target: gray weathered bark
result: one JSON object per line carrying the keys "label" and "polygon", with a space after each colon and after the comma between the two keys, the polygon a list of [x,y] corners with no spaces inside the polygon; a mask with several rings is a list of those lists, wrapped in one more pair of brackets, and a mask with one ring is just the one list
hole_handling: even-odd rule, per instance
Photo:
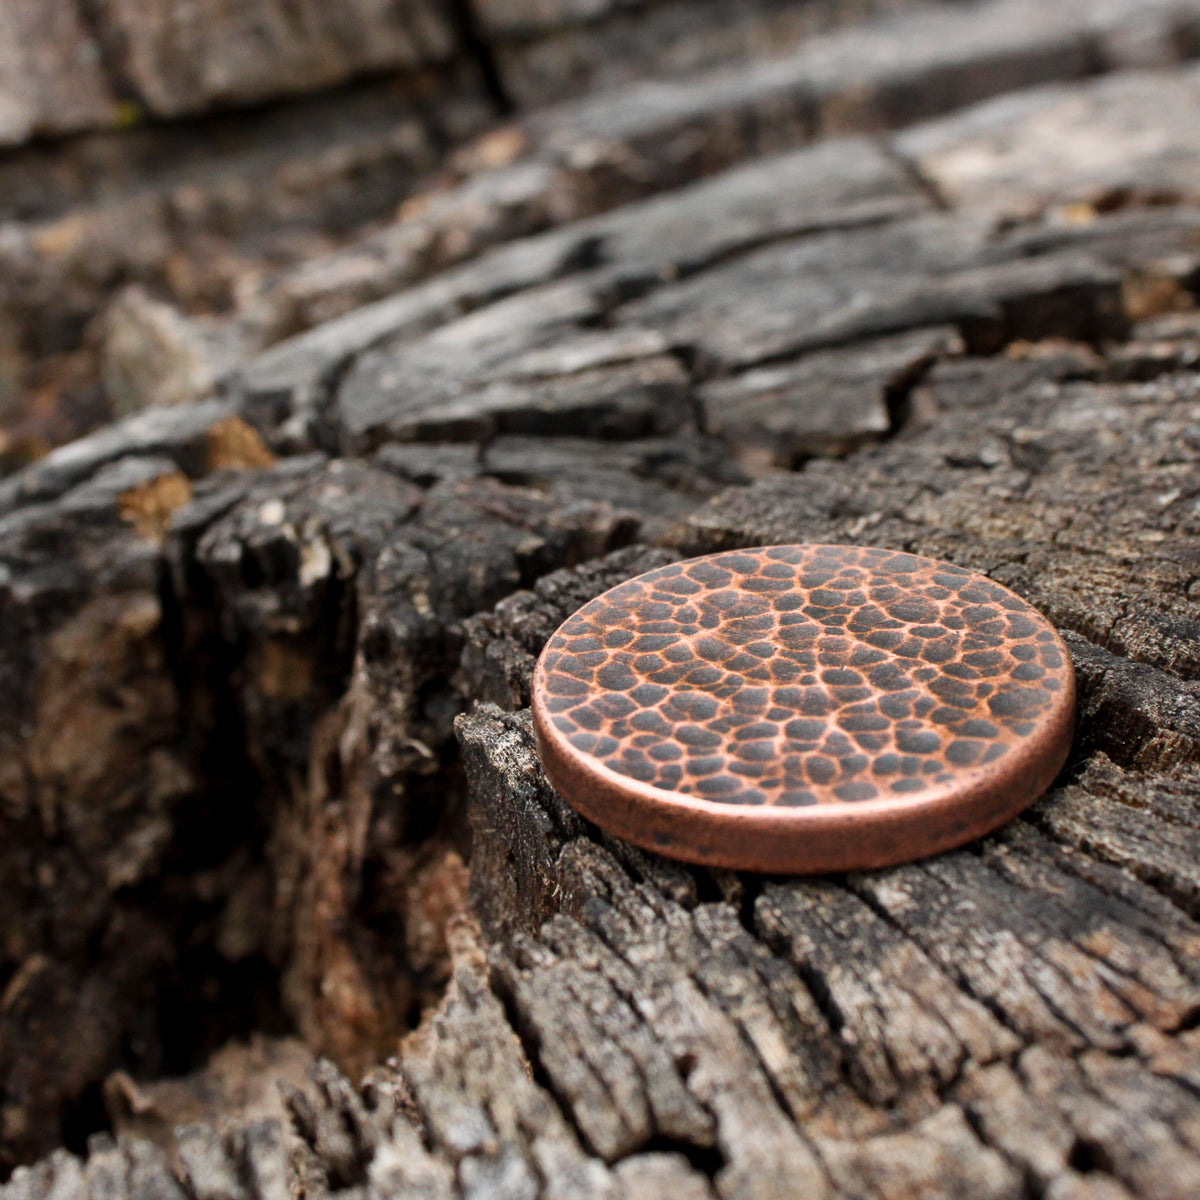
{"label": "gray weathered bark", "polygon": [[8,120],[19,144],[0,156],[0,398],[0,466],[9,469],[116,414],[206,395],[233,361],[473,256],[490,246],[703,177],[753,155],[791,148],[832,133],[894,128],[1012,88],[1131,66],[1162,66],[1195,53],[1197,0],[1113,0],[1039,5],[1033,0],[838,0],[504,5],[367,3],[340,6],[336,15],[268,0],[191,10],[174,0],[139,6],[116,0],[74,6],[7,0],[0,17],[12,30],[0,51],[0,142]]}
{"label": "gray weathered bark", "polygon": [[[1200,1192],[1200,899],[1196,797],[1200,776],[1200,350],[1197,71],[1179,66],[1027,91],[891,135],[825,139],[676,190],[668,170],[661,194],[504,244],[270,351],[237,372],[217,401],[140,417],[55,453],[0,487],[4,777],[0,786],[0,1116],[6,1162],[30,1161],[85,1124],[103,1080],[122,1137],[95,1136],[84,1158],[59,1150],[14,1173],[3,1200],[162,1194],[197,1200],[343,1194],[445,1196],[1189,1198]],[[1082,689],[1076,747],[1053,791],[995,836],[930,861],[859,875],[786,880],[692,869],[636,850],[592,828],[561,802],[539,769],[526,708],[534,656],[559,620],[612,583],[678,555],[800,539],[902,547],[980,569],[1036,604],[1067,636]],[[211,1048],[257,1029],[296,1032],[323,1061],[288,1099],[291,1120],[188,1124],[210,1076],[145,1082],[197,1069]],[[1063,42],[1098,37],[1092,9],[1059,17]],[[1166,37],[1152,7],[1122,53]],[[165,1015],[204,984],[208,1002]]]}

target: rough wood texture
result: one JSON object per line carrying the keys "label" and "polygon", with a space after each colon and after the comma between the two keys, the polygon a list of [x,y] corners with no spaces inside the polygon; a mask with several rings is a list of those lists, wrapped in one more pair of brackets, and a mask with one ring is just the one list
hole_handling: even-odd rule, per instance
{"label": "rough wood texture", "polygon": [[427,67],[462,55],[483,57],[497,93],[526,106],[640,76],[727,61],[869,13],[906,8],[912,0],[801,0],[746,0],[738,5],[702,0],[686,9],[667,0],[554,0],[529,4],[498,0],[351,0],[333,8],[307,0],[246,0],[190,6],[177,0],[4,0],[0,13],[4,49],[0,62],[0,146],[20,144],[37,137],[127,126],[142,117],[173,118],[324,89],[361,75]]}
{"label": "rough wood texture", "polygon": [[271,0],[199,6],[127,0],[50,1],[5,0],[0,16],[7,33],[0,86],[3,103],[0,144],[16,144],[34,136],[127,124],[143,110],[157,117],[172,117],[232,103],[243,103],[315,89],[367,71],[445,61],[456,49],[452,6],[419,0],[391,3],[361,0],[328,10],[317,4],[288,5]]}
{"label": "rough wood texture", "polygon": [[[1200,857],[1196,796],[1200,781],[1200,346],[1195,69],[1177,66],[1036,89],[876,138],[832,138],[770,158],[754,140],[736,141],[727,172],[681,187],[670,166],[641,199],[492,248],[239,367],[218,401],[144,415],[61,450],[0,486],[0,659],[8,685],[0,709],[0,1152],[15,1169],[3,1200],[153,1196],[229,1200],[294,1196],[999,1198],[1189,1200],[1200,1191]],[[635,850],[591,828],[556,797],[539,768],[526,709],[533,657],[560,619],[606,586],[683,554],[793,540],[856,542],[946,558],[987,574],[1038,606],[1068,639],[1082,691],[1073,758],[1050,794],[1002,832],[950,855],[881,872],[797,881],[694,870]],[[141,1136],[197,1118],[209,1052],[254,1031],[293,1031],[331,1060],[286,1096],[291,1119],[191,1124],[163,1149]],[[1041,59],[1018,27],[1010,65],[1090,51],[1054,77],[1190,52],[1182,7],[1056,7],[1054,51]],[[981,60],[945,73],[932,49],[874,123],[880,129],[952,107]],[[706,109],[686,106],[678,125],[741,119],[736,81]],[[1103,113],[1104,137],[1061,140],[1086,111]],[[93,1135],[103,1099],[124,1136]],[[978,5],[975,37],[993,38],[992,5]]]}
{"label": "rough wood texture", "polygon": [[[749,157],[791,148],[834,133],[891,129],[1020,87],[1136,66],[1165,66],[1196,54],[1197,0],[1113,0],[1045,5],[1032,0],[838,0],[501,5],[360,3],[326,15],[319,5],[207,5],[191,18],[176,0],[138,6],[117,0],[72,7],[8,0],[0,15],[15,31],[0,52],[0,129],[7,113],[45,135],[0,156],[0,465],[17,465],[115,415],[207,395],[244,356],[416,282],[497,244],[702,178]],[[108,116],[79,117],[95,83]],[[104,127],[68,138],[55,133],[77,119]],[[78,73],[63,79],[63,62],[81,62]]]}

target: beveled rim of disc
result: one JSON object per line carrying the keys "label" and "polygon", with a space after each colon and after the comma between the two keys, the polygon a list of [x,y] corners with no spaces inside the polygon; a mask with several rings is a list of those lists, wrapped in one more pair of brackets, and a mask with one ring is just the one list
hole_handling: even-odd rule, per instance
{"label": "beveled rim of disc", "polygon": [[584,605],[552,634],[538,661],[533,680],[533,713],[541,760],[551,782],[570,804],[597,825],[637,845],[694,863],[774,873],[809,873],[868,869],[916,859],[960,845],[1000,826],[1044,793],[1065,762],[1074,730],[1075,684],[1066,645],[1042,615],[1002,585],[955,565],[902,552],[852,546],[795,545],[722,552],[661,567],[619,585]]}

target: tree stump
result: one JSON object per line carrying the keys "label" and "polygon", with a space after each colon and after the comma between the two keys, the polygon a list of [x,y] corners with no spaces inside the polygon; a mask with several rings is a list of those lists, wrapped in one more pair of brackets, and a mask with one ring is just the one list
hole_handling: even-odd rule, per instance
{"label": "tree stump", "polygon": [[[637,110],[602,95],[570,117],[648,146],[652,130],[691,128],[723,173],[662,165],[658,194],[507,242],[250,360],[202,405],[145,414],[60,450],[0,486],[0,742],[0,1111],[6,1200],[158,1196],[195,1200],[273,1200],[289,1196],[862,1198],[1185,1200],[1200,1193],[1200,328],[1200,72],[1187,64],[1200,14],[1195,4],[1030,5],[1004,1],[930,13],[866,86],[832,91],[838,61],[863,64],[874,26],[836,36],[787,85],[827,88],[813,143],[784,151],[735,132],[779,102],[759,70]],[[635,849],[587,824],[558,798],[539,767],[527,706],[535,655],[560,621],[607,586],[682,555],[794,541],[858,543],[943,558],[988,575],[1036,605],[1067,638],[1081,690],[1072,757],[1050,793],[1007,827],[958,851],[883,871],[804,879],[694,869]],[[286,1087],[286,1121],[232,1098],[232,1076],[304,1075]],[[273,1038],[217,1073],[203,1064],[256,1032]],[[1022,16],[1007,58],[993,36]]]}

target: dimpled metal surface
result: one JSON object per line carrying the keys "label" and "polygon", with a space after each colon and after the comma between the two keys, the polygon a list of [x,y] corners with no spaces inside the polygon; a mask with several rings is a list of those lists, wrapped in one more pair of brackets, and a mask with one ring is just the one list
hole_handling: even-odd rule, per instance
{"label": "dimpled metal surface", "polygon": [[660,568],[611,589],[572,615],[549,640],[534,675],[534,716],[542,759],[551,780],[575,807],[602,826],[634,842],[687,860],[729,867],[788,872],[869,868],[934,853],[992,829],[1036,798],[1050,783],[1070,748],[1075,685],[1065,646],[1042,616],[1003,586],[953,565],[900,552],[848,546],[799,545],[720,553]]}

